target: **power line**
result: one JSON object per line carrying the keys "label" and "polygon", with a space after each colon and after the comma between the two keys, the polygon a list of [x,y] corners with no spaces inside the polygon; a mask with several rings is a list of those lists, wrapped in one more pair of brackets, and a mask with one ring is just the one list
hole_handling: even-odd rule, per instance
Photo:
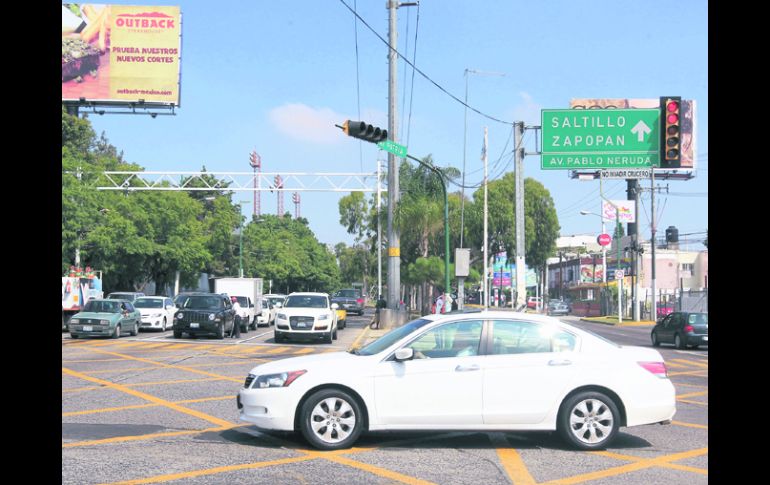
{"label": "power line", "polygon": [[[356,83],[357,105],[357,111],[358,119],[361,119],[360,100],[360,90],[359,67],[359,54],[357,32],[357,16],[354,20],[355,44],[356,68]],[[363,153],[362,146],[363,142],[359,139],[359,145],[360,167],[361,172],[363,172]],[[357,0],[354,0],[354,7],[357,11]]]}
{"label": "power line", "polygon": [[424,78],[450,97],[462,105],[465,106],[478,114],[493,121],[495,121],[503,124],[512,125],[513,121],[505,121],[486,114],[473,107],[468,105],[463,101],[448,91],[423,72],[393,47],[375,30],[353,9],[343,0],[339,1],[349,10],[375,35],[391,50],[400,58],[402,59]]}

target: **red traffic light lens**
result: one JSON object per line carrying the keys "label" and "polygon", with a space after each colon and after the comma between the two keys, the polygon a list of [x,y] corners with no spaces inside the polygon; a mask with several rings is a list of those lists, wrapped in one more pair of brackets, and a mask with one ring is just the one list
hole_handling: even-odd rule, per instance
{"label": "red traffic light lens", "polygon": [[677,114],[672,114],[674,113],[667,115],[667,122],[671,124],[677,123],[679,120],[679,118]]}
{"label": "red traffic light lens", "polygon": [[678,111],[679,107],[679,103],[678,103],[674,101],[671,101],[667,103],[667,111],[671,112],[675,112]]}

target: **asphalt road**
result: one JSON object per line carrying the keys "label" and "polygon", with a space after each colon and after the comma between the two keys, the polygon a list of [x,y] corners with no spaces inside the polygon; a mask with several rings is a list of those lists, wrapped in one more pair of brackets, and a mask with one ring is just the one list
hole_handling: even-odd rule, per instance
{"label": "asphalt road", "polygon": [[[708,350],[677,350],[670,346],[660,347],[677,391],[677,413],[671,425],[622,428],[615,444],[604,452],[580,452],[568,449],[551,433],[379,433],[362,436],[354,449],[323,453],[308,447],[300,437],[285,433],[262,433],[237,419],[235,396],[249,370],[257,363],[297,355],[347,349],[352,343],[367,341],[366,325],[371,317],[371,310],[363,317],[349,317],[348,325],[332,344],[305,343],[274,344],[271,328],[251,331],[238,340],[174,339],[170,333],[141,332],[136,338],[73,340],[62,332],[62,484],[168,483],[189,484],[365,483],[454,484],[570,484],[574,483],[640,485],[659,483],[705,484],[708,480]],[[581,322],[575,323],[622,345],[650,346],[649,327],[621,327]]]}

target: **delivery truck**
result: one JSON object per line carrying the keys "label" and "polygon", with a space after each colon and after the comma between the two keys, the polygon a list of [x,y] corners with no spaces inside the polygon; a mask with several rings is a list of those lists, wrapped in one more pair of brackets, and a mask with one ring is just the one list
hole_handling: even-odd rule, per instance
{"label": "delivery truck", "polygon": [[257,325],[257,321],[256,317],[261,314],[262,308],[263,282],[263,278],[243,278],[223,277],[214,279],[214,292],[238,298],[241,309],[239,313],[241,320],[241,331],[246,332],[250,328],[255,329]]}

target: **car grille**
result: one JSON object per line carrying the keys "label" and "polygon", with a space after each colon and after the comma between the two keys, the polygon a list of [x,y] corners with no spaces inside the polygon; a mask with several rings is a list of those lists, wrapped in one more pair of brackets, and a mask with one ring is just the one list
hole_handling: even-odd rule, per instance
{"label": "car grille", "polygon": [[[298,330],[296,329],[303,330],[311,330],[313,327],[314,317],[302,316],[290,316],[290,325],[291,329]],[[301,326],[298,324],[302,323],[305,325]]]}
{"label": "car grille", "polygon": [[210,312],[188,311],[183,312],[183,320],[189,322],[196,322],[200,323],[209,321]]}
{"label": "car grille", "polygon": [[249,374],[246,379],[244,384],[244,388],[250,388],[252,383],[256,376],[252,374]]}

